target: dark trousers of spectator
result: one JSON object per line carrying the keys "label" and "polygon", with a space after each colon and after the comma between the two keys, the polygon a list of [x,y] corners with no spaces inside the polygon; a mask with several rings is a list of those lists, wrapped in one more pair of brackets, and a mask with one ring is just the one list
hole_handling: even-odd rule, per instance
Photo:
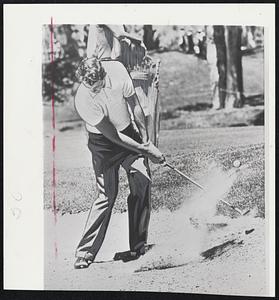
{"label": "dark trousers of spectator", "polygon": [[[148,228],[150,216],[150,207],[151,185],[150,171],[147,159],[140,154],[131,151],[112,142],[101,134],[89,133],[88,146],[92,154],[92,160],[96,178],[98,197],[94,202],[89,213],[83,235],[78,245],[76,252],[76,257],[85,257],[88,255],[95,258],[103,242],[108,226],[114,204],[118,193],[119,177],[119,169],[121,165],[126,171],[128,179],[130,191],[128,198],[129,236],[130,251],[138,251],[147,243]],[[141,143],[141,139],[138,133],[134,129],[130,124],[122,133]]]}

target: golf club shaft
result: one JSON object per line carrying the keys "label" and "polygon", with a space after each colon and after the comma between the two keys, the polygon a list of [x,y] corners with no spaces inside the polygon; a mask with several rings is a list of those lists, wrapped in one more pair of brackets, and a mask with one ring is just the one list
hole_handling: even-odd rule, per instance
{"label": "golf club shaft", "polygon": [[[166,166],[170,168],[176,172],[184,178],[191,182],[201,189],[204,190],[205,190],[205,188],[195,181],[189,177],[185,174],[180,171],[179,170],[168,163],[165,163],[165,167]],[[234,210],[240,214],[243,215],[242,211],[237,208],[226,201],[222,199],[220,199],[220,201],[229,206]]]}
{"label": "golf club shaft", "polygon": [[244,215],[242,211],[231,204],[226,201],[222,199],[220,199],[220,201],[231,207],[231,208],[237,212],[241,215]]}
{"label": "golf club shaft", "polygon": [[165,165],[167,166],[179,174],[186,179],[194,184],[200,188],[200,189],[205,190],[203,186],[202,186],[198,183],[196,182],[192,179],[180,171],[178,169],[167,163]]}

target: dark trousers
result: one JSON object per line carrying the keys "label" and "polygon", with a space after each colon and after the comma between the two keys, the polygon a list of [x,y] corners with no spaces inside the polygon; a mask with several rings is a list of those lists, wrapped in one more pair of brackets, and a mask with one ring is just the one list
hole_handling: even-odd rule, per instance
{"label": "dark trousers", "polygon": [[[87,253],[95,258],[103,242],[108,226],[112,211],[113,206],[117,196],[119,180],[119,172],[120,164],[126,171],[129,183],[130,193],[128,197],[129,237],[130,249],[136,251],[142,248],[147,241],[148,228],[150,216],[150,202],[151,186],[150,171],[147,159],[140,154],[133,152],[114,143],[100,134],[89,133],[89,137],[88,146],[92,154],[93,167],[95,172],[97,185],[98,196],[91,207],[84,232],[76,252],[76,257],[85,257]],[[130,124],[122,133],[141,143],[141,138]]]}

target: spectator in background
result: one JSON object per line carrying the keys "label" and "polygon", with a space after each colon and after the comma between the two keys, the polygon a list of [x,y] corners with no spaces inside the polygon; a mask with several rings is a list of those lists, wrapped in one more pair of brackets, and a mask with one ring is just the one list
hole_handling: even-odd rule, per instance
{"label": "spectator in background", "polygon": [[123,25],[90,25],[89,29],[87,45],[87,57],[89,58],[93,56],[97,57],[98,59],[105,60],[118,60],[121,55],[121,47],[120,40],[123,40],[129,43],[129,39],[142,43],[139,39],[133,36],[126,32]]}
{"label": "spectator in background", "polygon": [[185,30],[183,27],[179,29],[179,41],[178,41],[180,49],[184,52],[186,52],[187,45],[185,37]]}
{"label": "spectator in background", "polygon": [[206,36],[204,31],[200,29],[200,31],[199,29],[197,33],[198,45],[199,51],[198,56],[203,59],[206,59]]}
{"label": "spectator in background", "polygon": [[192,54],[195,53],[194,49],[193,34],[192,30],[188,30],[187,33],[187,40],[188,48],[187,52],[188,54]]}
{"label": "spectator in background", "polygon": [[256,48],[256,43],[254,39],[254,36],[251,30],[250,29],[247,33],[247,42],[248,48],[252,49],[255,48]]}
{"label": "spectator in background", "polygon": [[210,74],[211,100],[212,98],[212,109],[215,110],[220,109],[219,88],[219,75],[217,65],[217,51],[213,36],[214,32],[212,26],[207,26],[207,47],[206,58],[209,66]]}

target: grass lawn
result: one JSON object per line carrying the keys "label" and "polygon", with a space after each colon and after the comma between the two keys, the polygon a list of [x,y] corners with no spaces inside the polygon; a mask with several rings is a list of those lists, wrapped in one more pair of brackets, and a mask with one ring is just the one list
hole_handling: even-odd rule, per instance
{"label": "grass lawn", "polygon": [[[242,208],[256,208],[259,216],[264,216],[264,150],[263,127],[249,127],[182,130],[171,130],[162,132],[159,147],[166,155],[169,162],[196,180],[206,184],[203,180],[211,174],[208,170],[209,165],[214,162],[222,170],[232,169],[232,163],[236,158],[249,168],[240,174],[227,196],[227,200]],[[82,135],[70,138],[71,132],[64,141],[62,132],[57,138],[57,149],[59,157],[64,158],[60,154],[66,153],[69,159],[76,162],[70,166],[66,165],[57,170],[57,182],[56,197],[59,211],[63,213],[74,213],[88,210],[92,202],[96,197],[95,180],[92,168],[89,162],[87,167],[81,166],[75,158],[81,155],[75,151],[71,154],[71,143],[79,144],[78,149],[82,150],[87,146],[83,143]],[[153,181],[152,196],[152,207],[154,211],[163,208],[171,210],[176,210],[196,192],[197,188],[169,169],[161,166],[151,164]],[[114,207],[115,211],[125,211],[127,207],[126,202],[128,190],[128,183],[123,169],[120,176],[120,183],[119,196]],[[45,208],[51,208],[51,182],[52,171],[45,171]],[[232,211],[223,205],[218,208],[225,214],[233,215]]]}
{"label": "grass lawn", "polygon": [[[178,52],[167,52],[163,53],[156,53],[152,56],[161,60],[160,79],[160,99],[162,107],[162,111],[171,110],[185,105],[201,103],[211,103],[211,96],[209,78],[209,68],[206,61],[200,59],[192,55],[188,55]],[[247,56],[243,56],[242,60],[243,64],[244,91],[245,95],[263,94],[264,87],[263,74],[264,76],[263,51],[255,54]]]}

